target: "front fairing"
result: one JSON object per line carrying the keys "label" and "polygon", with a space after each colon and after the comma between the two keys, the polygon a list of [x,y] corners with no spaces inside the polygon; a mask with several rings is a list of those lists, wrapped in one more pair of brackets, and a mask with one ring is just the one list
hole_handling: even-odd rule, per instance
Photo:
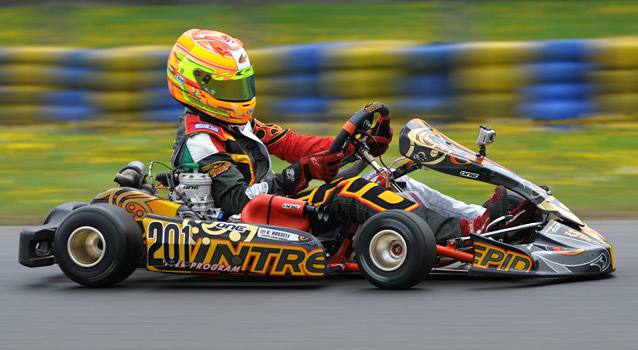
{"label": "front fairing", "polygon": [[477,157],[476,153],[450,139],[421,119],[413,119],[406,124],[399,135],[399,148],[401,154],[423,166],[446,174],[497,185],[502,185],[526,198],[536,205],[539,209],[553,219],[566,221],[576,226],[584,226],[583,222],[558,200],[543,189],[493,161],[485,157]]}
{"label": "front fairing", "polygon": [[474,259],[472,267],[468,271],[470,276],[501,276],[508,275],[518,277],[560,277],[593,275],[609,273],[615,271],[615,260],[612,246],[596,231],[586,226],[575,229],[553,220],[551,220],[537,230],[533,242],[526,244],[512,245],[486,237],[472,234],[474,250]]}

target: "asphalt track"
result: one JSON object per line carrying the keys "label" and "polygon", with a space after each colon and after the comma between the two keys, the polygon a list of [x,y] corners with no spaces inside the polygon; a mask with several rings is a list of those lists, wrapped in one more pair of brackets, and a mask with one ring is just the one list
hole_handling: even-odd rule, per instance
{"label": "asphalt track", "polygon": [[607,277],[581,280],[479,280],[457,275],[432,276],[409,291],[385,291],[376,289],[358,275],[341,275],[310,283],[271,282],[260,280],[219,280],[188,276],[167,275],[138,270],[122,284],[109,289],[90,289],[74,284],[55,266],[31,269],[17,263],[18,227],[0,227],[0,349],[336,349],[635,349],[638,338],[638,240],[635,235],[638,220],[621,221],[593,221],[588,224],[603,234],[614,246],[617,270]]}

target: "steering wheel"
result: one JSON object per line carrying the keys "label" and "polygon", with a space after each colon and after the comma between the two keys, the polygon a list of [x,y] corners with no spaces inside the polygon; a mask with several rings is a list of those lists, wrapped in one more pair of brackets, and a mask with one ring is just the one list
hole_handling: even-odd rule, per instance
{"label": "steering wheel", "polygon": [[[374,102],[365,106],[361,109],[353,114],[349,120],[344,125],[337,135],[330,148],[328,153],[332,153],[341,151],[345,152],[350,144],[354,144],[356,148],[362,142],[357,139],[363,135],[371,135],[375,136],[382,135],[387,135],[391,117],[389,108],[385,104],[378,102]],[[359,174],[368,164],[360,158],[352,167],[346,169],[340,170],[336,177],[351,177]],[[352,154],[347,156],[342,162],[342,166],[353,161],[357,152],[356,151]],[[374,130],[370,130],[376,112],[380,115],[377,121],[378,125]]]}
{"label": "steering wheel", "polygon": [[388,133],[390,114],[390,110],[385,104],[378,102],[374,102],[365,106],[361,109],[354,113],[348,121],[344,125],[337,135],[327,153],[333,153],[346,150],[349,144],[356,142],[356,136],[363,134],[370,134],[370,130],[374,118],[374,114],[378,112],[380,115],[377,121],[379,125],[374,132],[373,136],[384,135]]}

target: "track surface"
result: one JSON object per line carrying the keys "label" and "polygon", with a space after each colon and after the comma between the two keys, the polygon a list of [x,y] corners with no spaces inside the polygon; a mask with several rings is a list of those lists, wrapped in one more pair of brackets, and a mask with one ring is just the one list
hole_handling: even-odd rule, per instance
{"label": "track surface", "polygon": [[638,340],[638,242],[635,232],[638,221],[593,221],[588,223],[600,232],[614,245],[617,271],[605,278],[572,281],[552,280],[476,280],[461,276],[432,276],[415,288],[407,291],[380,291],[357,275],[331,277],[318,282],[291,283],[287,282],[213,280],[190,276],[167,275],[138,270],[120,286],[107,289],[90,289],[74,284],[55,266],[31,269],[17,263],[18,227],[0,227],[0,311],[0,348],[5,349],[283,349],[505,349],[634,349]]}

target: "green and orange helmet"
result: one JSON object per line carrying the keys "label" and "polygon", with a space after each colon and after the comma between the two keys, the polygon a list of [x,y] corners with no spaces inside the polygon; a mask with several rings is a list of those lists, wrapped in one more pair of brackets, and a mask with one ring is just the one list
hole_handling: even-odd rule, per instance
{"label": "green and orange helmet", "polygon": [[252,65],[241,41],[226,34],[217,31],[196,29],[190,29],[180,36],[170,52],[167,65],[168,87],[172,96],[180,102],[221,121],[234,124],[245,124],[250,120],[256,104],[255,89]]}

